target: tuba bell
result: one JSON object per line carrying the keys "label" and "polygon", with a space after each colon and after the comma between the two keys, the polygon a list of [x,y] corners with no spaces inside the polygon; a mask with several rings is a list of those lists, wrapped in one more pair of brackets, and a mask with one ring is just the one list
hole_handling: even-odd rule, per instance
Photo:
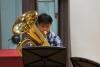
{"label": "tuba bell", "polygon": [[12,28],[12,31],[14,35],[17,35],[26,34],[28,38],[24,39],[23,39],[18,43],[17,48],[19,50],[23,50],[21,49],[27,46],[27,44],[31,44],[33,46],[39,46],[37,45],[42,46],[50,46],[50,45],[44,35],[44,33],[43,33],[38,29],[36,25],[38,16],[38,13],[34,10],[30,10],[32,11],[28,11],[23,14],[17,18]]}

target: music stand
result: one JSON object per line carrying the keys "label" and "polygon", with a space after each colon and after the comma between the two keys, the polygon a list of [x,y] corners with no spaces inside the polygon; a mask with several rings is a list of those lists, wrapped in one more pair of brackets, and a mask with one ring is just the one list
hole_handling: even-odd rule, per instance
{"label": "music stand", "polygon": [[66,47],[31,47],[29,48],[23,48],[22,51],[22,55],[24,67],[66,67]]}

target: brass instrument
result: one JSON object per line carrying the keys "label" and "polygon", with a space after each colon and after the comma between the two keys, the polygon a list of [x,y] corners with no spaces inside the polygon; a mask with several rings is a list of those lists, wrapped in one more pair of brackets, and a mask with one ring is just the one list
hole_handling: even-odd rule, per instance
{"label": "brass instrument", "polygon": [[37,28],[36,24],[38,16],[38,13],[36,11],[32,10],[27,12],[26,12],[17,18],[14,25],[13,24],[12,30],[15,36],[15,34],[18,34],[19,35],[24,33],[28,35],[28,39],[21,40],[17,46],[17,49],[20,50],[24,47],[29,43],[33,44],[31,45],[33,46],[37,46],[35,45],[39,44],[39,46],[50,46],[46,38],[45,38],[43,33]]}

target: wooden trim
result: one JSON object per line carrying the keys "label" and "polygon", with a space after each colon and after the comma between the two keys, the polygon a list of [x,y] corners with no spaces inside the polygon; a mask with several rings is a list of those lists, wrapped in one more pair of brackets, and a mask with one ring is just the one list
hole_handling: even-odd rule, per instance
{"label": "wooden trim", "polygon": [[58,9],[59,13],[59,22],[58,26],[59,30],[59,34],[63,42],[63,44],[66,48],[67,46],[67,54],[66,59],[67,61],[66,62],[67,66],[65,67],[71,67],[70,58],[71,54],[70,56],[71,52],[71,46],[70,42],[71,44],[70,37],[70,31],[69,27],[70,29],[69,20],[69,0],[59,0],[59,9],[58,7],[59,11]]}
{"label": "wooden trim", "polygon": [[22,0],[22,13],[24,13],[25,12],[33,9],[36,10],[37,5],[36,7],[37,1],[38,0]]}

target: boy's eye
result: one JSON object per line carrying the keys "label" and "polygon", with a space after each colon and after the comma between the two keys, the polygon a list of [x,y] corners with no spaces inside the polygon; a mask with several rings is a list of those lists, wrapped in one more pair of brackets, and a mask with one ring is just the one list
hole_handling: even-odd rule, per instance
{"label": "boy's eye", "polygon": [[40,27],[44,27],[46,26],[42,26]]}

